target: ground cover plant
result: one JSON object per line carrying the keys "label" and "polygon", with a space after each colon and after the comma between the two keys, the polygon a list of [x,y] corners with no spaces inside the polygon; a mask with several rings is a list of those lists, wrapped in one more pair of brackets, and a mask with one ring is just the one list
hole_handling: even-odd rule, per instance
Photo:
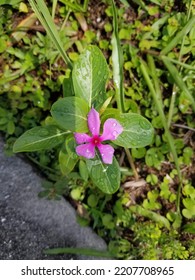
{"label": "ground cover plant", "polygon": [[[38,166],[47,178],[43,183],[43,190],[38,196],[50,199],[58,199],[65,196],[77,210],[79,223],[84,226],[89,225],[107,242],[109,255],[119,259],[194,259],[195,208],[194,167],[194,112],[195,108],[194,87],[195,5],[194,1],[155,0],[147,1],[31,1],[27,2],[11,1],[1,1],[0,11],[1,15],[0,58],[1,65],[0,80],[0,129],[4,134],[6,141],[6,151],[9,156],[14,152],[25,152],[29,159]],[[68,248],[60,248],[47,251],[47,253],[66,253]],[[97,253],[85,250],[89,254]]]}

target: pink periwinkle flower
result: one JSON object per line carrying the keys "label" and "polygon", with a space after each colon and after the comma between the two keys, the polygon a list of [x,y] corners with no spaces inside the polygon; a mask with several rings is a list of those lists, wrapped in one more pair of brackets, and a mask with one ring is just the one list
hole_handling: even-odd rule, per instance
{"label": "pink periwinkle flower", "polygon": [[111,140],[115,140],[122,133],[123,129],[123,128],[114,118],[110,118],[106,120],[103,126],[103,132],[101,136],[99,135],[100,133],[100,120],[99,113],[93,108],[89,111],[87,122],[88,120],[88,124],[89,132],[90,130],[92,136],[89,135],[84,133],[74,133],[75,141],[76,139],[77,144],[82,144],[76,147],[76,153],[80,156],[82,156],[88,159],[91,159],[95,157],[95,148],[97,147],[100,153],[102,160],[105,164],[112,164],[114,149],[111,145],[107,144],[102,144],[103,141]]}

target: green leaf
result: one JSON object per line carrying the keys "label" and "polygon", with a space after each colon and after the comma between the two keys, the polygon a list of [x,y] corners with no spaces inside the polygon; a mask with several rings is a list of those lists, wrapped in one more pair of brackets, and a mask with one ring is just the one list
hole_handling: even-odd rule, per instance
{"label": "green leaf", "polygon": [[183,228],[183,231],[186,232],[190,233],[195,234],[195,222],[191,222],[193,223],[186,224]]}
{"label": "green leaf", "polygon": [[7,46],[7,45],[6,41],[2,38],[0,38],[0,53],[2,53],[6,50]]}
{"label": "green leaf", "polygon": [[175,82],[178,87],[179,87],[182,93],[182,90],[185,94],[185,97],[189,100],[194,111],[195,111],[195,100],[188,88],[186,84],[183,80],[181,75],[177,69],[170,61],[165,58],[167,57],[163,57],[162,60]]}
{"label": "green leaf", "polygon": [[79,163],[79,172],[83,180],[86,181],[88,180],[89,173],[85,162],[82,160],[80,160]]}
{"label": "green leaf", "polygon": [[113,31],[111,43],[112,45],[112,54],[113,74],[113,78],[115,85],[117,104],[117,105],[121,112],[125,112],[124,102],[124,98],[123,79],[123,66],[124,62],[122,50],[119,37],[119,31],[118,26],[117,11],[114,0],[111,1],[113,16]]}
{"label": "green leaf", "polygon": [[62,174],[66,176],[67,175],[72,171],[76,164],[78,160],[78,157],[74,159],[67,153],[65,153],[61,151],[60,150],[59,157],[59,161],[60,167]]}
{"label": "green leaf", "polygon": [[87,120],[87,116],[89,109],[85,101],[77,97],[68,97],[60,99],[54,103],[51,109],[51,113],[54,119],[61,128],[76,132],[86,132],[88,131]]}
{"label": "green leaf", "polygon": [[117,161],[114,156],[113,161],[113,163],[108,165],[104,164],[101,160],[102,159],[92,160],[88,160],[86,161],[90,176],[95,186],[96,186],[103,192],[109,194],[115,193],[119,188],[120,184],[120,171],[119,166]]}
{"label": "green leaf", "polygon": [[124,114],[121,114],[118,118],[118,115],[116,118],[123,127],[123,131],[114,142],[115,143],[120,146],[127,148],[138,148],[143,147],[150,144],[152,142],[153,136],[154,133],[153,128],[150,122],[142,116],[138,114],[134,113],[128,113]]}
{"label": "green leaf", "polygon": [[0,2],[0,6],[3,5],[15,5],[22,1],[23,0],[1,0]]}
{"label": "green leaf", "polygon": [[63,142],[64,141],[64,137],[67,132],[63,132],[58,129],[57,127],[53,126],[49,126],[41,127],[43,126],[39,126],[31,129],[27,131],[22,135],[18,138],[14,144],[13,149],[14,152],[28,152],[37,151],[45,149],[50,149]]}
{"label": "green leaf", "polygon": [[105,87],[108,76],[108,67],[105,58],[99,48],[95,46],[89,46],[79,57],[79,58],[74,65],[72,74],[73,84],[76,96],[81,98],[85,100],[88,104],[90,108],[93,106],[97,108],[101,103],[102,105],[106,98],[104,95],[105,91]]}
{"label": "green leaf", "polygon": [[195,23],[195,16],[193,16],[186,24],[181,31],[178,32],[167,46],[161,51],[161,55],[165,55],[169,53],[177,44],[181,42],[181,41],[187,33],[191,30]]}
{"label": "green leaf", "polygon": [[78,156],[76,152],[76,143],[75,139],[73,135],[70,135],[66,138],[65,143],[66,150],[69,155],[72,159],[77,159],[78,157]]}
{"label": "green leaf", "polygon": [[162,224],[169,229],[170,228],[170,224],[168,220],[169,219],[167,219],[159,214],[156,213],[152,211],[145,209],[142,207],[138,205],[134,206],[132,206],[131,205],[130,210],[133,212],[137,214],[148,218],[158,223],[161,223]]}
{"label": "green leaf", "polygon": [[74,96],[74,92],[72,80],[72,79],[71,75],[69,78],[64,78],[63,83],[63,96],[65,97]]}

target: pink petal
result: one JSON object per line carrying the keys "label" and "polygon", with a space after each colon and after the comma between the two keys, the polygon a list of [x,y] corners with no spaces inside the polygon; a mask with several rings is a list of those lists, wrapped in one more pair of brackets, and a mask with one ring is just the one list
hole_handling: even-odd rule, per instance
{"label": "pink petal", "polygon": [[107,145],[100,144],[99,146],[98,144],[98,148],[100,152],[100,154],[102,159],[105,164],[112,164],[113,156],[114,152],[114,148],[111,146],[107,144]]}
{"label": "pink petal", "polygon": [[76,139],[77,144],[82,144],[83,143],[90,142],[91,138],[90,136],[84,133],[74,133],[75,141]]}
{"label": "pink petal", "polygon": [[83,144],[76,147],[76,153],[80,156],[82,156],[86,158],[90,159],[95,157],[95,146],[90,143],[86,144]]}
{"label": "pink petal", "polygon": [[88,127],[93,136],[98,135],[99,135],[100,127],[100,120],[99,113],[93,108],[92,108],[89,113],[88,116]]}
{"label": "pink petal", "polygon": [[123,128],[115,119],[111,118],[110,118],[106,120],[103,127],[103,133],[101,137],[101,141],[110,140],[114,140],[122,133],[123,129]]}

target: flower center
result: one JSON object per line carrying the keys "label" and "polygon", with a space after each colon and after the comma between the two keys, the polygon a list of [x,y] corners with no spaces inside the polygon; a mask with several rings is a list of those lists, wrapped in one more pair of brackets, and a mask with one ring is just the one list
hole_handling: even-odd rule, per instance
{"label": "flower center", "polygon": [[100,137],[99,136],[95,136],[91,139],[93,140],[91,141],[93,145],[98,146],[101,142]]}

